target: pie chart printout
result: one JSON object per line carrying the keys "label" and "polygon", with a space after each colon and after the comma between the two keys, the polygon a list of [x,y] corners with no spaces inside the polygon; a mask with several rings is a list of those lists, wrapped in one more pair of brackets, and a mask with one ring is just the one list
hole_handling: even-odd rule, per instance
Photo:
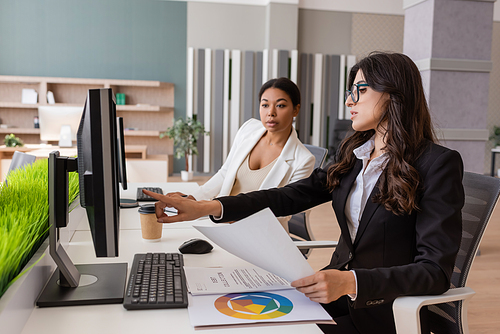
{"label": "pie chart printout", "polygon": [[278,294],[263,292],[255,292],[253,293],[232,293],[219,297],[214,303],[215,308],[220,312],[228,316],[240,319],[257,320],[266,320],[281,317],[290,313],[293,308],[293,303],[287,298]]}

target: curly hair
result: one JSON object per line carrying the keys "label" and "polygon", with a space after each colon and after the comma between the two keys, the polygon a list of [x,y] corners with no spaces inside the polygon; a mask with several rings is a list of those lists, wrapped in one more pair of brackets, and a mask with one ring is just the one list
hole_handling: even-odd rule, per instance
{"label": "curly hair", "polygon": [[[436,142],[428,106],[424,93],[420,72],[412,60],[404,54],[394,53],[374,52],[361,60],[350,70],[348,83],[350,88],[353,83],[357,72],[361,70],[370,88],[378,92],[387,93],[390,98],[386,104],[378,122],[379,129],[383,123],[385,132],[384,137],[385,145],[384,149],[388,156],[388,162],[380,178],[378,195],[373,198],[374,202],[382,204],[386,209],[397,215],[409,214],[418,209],[417,199],[420,183],[420,175],[413,165],[430,142]],[[353,153],[354,149],[360,146],[368,140],[375,134],[375,130],[356,131],[344,140],[338,150],[335,162],[328,169],[327,185],[331,191],[338,186],[342,176],[350,171],[354,166],[357,159]]]}

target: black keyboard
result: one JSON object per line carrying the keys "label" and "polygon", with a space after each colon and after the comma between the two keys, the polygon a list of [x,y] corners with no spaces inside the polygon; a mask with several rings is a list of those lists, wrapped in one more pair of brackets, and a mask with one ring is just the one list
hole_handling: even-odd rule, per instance
{"label": "black keyboard", "polygon": [[137,188],[137,193],[136,195],[137,201],[157,201],[157,200],[147,195],[142,192],[143,189],[148,190],[155,193],[162,194],[163,194],[162,188],[156,187],[141,187]]}
{"label": "black keyboard", "polygon": [[188,306],[186,279],[183,268],[183,258],[182,254],[176,253],[149,253],[145,254],[135,254],[124,298],[123,305],[126,309],[132,310],[137,309],[183,308]]}

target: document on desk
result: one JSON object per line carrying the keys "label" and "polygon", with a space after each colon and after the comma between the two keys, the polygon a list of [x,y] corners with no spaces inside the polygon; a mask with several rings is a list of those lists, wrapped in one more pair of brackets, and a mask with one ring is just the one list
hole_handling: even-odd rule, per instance
{"label": "document on desk", "polygon": [[267,208],[248,217],[234,223],[217,226],[192,226],[222,248],[231,253],[254,265],[277,275],[291,282],[298,279],[315,274],[313,270],[297,247],[294,244],[290,237],[269,208]]}
{"label": "document on desk", "polygon": [[204,328],[209,329],[260,325],[318,323],[336,324],[320,304],[312,301],[303,294],[294,289],[286,289],[269,292],[255,292],[233,293],[214,295],[200,295],[196,296],[188,295],[189,299],[188,313],[192,326],[198,329]]}
{"label": "document on desk", "polygon": [[258,291],[265,291],[289,289],[293,289],[288,281],[272,273],[257,267],[250,266],[245,268],[230,268],[224,267],[218,268],[184,267],[185,274],[189,291],[193,295],[199,295]]}

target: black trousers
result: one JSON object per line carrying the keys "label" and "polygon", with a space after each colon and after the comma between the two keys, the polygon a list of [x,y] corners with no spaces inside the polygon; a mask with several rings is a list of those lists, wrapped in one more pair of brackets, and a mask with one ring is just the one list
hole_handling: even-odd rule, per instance
{"label": "black trousers", "polygon": [[322,304],[323,308],[330,314],[337,324],[335,325],[328,325],[318,324],[318,326],[324,333],[331,334],[360,334],[355,327],[349,314],[347,296],[341,296],[337,301],[327,304]]}

